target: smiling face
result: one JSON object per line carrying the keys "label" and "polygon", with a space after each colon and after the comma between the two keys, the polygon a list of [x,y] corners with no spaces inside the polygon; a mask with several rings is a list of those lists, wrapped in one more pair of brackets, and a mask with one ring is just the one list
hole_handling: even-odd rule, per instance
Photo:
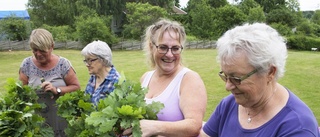
{"label": "smiling face", "polygon": [[[180,56],[181,58],[181,53],[179,54],[172,54],[172,49],[168,49],[168,52],[164,54],[163,53],[159,53],[158,50],[161,50],[161,47],[174,48],[180,48],[182,47],[178,39],[178,34],[172,31],[166,31],[163,35],[162,39],[157,43],[156,44],[158,45],[154,45],[153,50],[153,54],[156,65],[156,69],[163,73],[167,74],[174,73],[176,69],[177,70],[181,63]],[[159,47],[157,48],[156,46],[157,46]]]}
{"label": "smiling face", "polygon": [[[235,98],[237,103],[245,107],[250,107],[258,103],[265,94],[268,90],[267,85],[267,78],[265,74],[258,74],[258,71],[242,81],[240,85],[236,85],[229,81],[228,79],[225,86],[227,91],[229,91],[233,94]],[[221,69],[225,76],[230,77],[236,77],[240,78],[246,75],[254,70],[255,68],[248,63],[248,60],[245,54],[238,54],[232,61],[233,63],[228,64],[222,63],[221,65]],[[228,62],[229,58],[223,61]]]}

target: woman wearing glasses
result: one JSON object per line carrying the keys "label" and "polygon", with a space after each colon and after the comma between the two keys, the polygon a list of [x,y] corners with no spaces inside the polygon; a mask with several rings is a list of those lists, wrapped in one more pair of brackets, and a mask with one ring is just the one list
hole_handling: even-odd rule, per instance
{"label": "woman wearing glasses", "polygon": [[181,25],[174,21],[163,19],[147,28],[144,41],[144,49],[145,51],[152,70],[144,74],[141,79],[142,86],[148,88],[148,92],[145,97],[146,102],[149,103],[156,101],[162,102],[165,106],[157,115],[159,120],[140,120],[140,126],[143,134],[142,137],[151,136],[197,136],[202,126],[202,123],[206,108],[207,99],[206,90],[203,81],[197,73],[183,66],[181,60],[181,53],[185,44],[186,36],[184,29]]}
{"label": "woman wearing glasses", "polygon": [[65,136],[64,130],[67,126],[67,121],[57,115],[56,101],[60,96],[80,89],[80,85],[76,75],[76,73],[69,60],[63,57],[57,55],[53,53],[54,47],[54,42],[52,34],[48,31],[44,29],[39,28],[32,31],[30,36],[29,43],[31,50],[32,48],[33,56],[25,58],[21,64],[19,72],[19,78],[24,85],[28,85],[32,87],[36,87],[40,86],[42,89],[35,91],[39,97],[38,102],[43,103],[47,106],[39,112],[41,116],[45,118],[46,122],[54,131],[55,136],[60,137]]}
{"label": "woman wearing glasses", "polygon": [[114,84],[119,81],[118,80],[120,76],[116,69],[115,68],[112,63],[112,52],[107,43],[97,40],[99,41],[94,41],[90,43],[85,47],[82,49],[81,53],[85,58],[83,61],[87,67],[88,69],[89,74],[91,75],[85,90],[85,92],[91,96],[91,102],[95,104],[96,105],[98,104],[99,100],[104,98],[114,90]]}
{"label": "woman wearing glasses", "polygon": [[271,137],[319,137],[318,125],[314,115],[307,105],[303,102],[287,88],[278,83],[278,79],[284,75],[287,52],[285,41],[276,30],[265,24],[261,23],[254,23],[236,27],[226,32],[217,42],[218,55],[217,58],[222,70],[219,74],[222,80],[226,82],[225,86],[226,90],[231,92],[232,94],[224,98],[217,107],[201,131],[201,136],[222,137],[254,137],[258,136]]}

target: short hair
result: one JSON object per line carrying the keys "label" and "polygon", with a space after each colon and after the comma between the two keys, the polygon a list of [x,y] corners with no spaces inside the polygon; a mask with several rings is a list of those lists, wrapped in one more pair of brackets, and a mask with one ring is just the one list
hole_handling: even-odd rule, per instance
{"label": "short hair", "polygon": [[217,46],[218,52],[217,61],[223,64],[228,64],[233,62],[226,62],[226,60],[235,60],[235,54],[244,54],[247,56],[249,64],[256,68],[260,69],[259,73],[263,73],[268,71],[271,66],[275,66],[277,69],[275,76],[276,80],[284,75],[285,69],[285,65],[287,57],[287,49],[285,40],[276,30],[269,26],[264,23],[256,23],[250,24],[246,23],[246,24],[234,28],[225,32],[223,36],[219,38],[217,42]]}
{"label": "short hair", "polygon": [[87,56],[92,55],[96,56],[102,59],[105,64],[105,66],[109,66],[108,67],[112,66],[112,52],[110,48],[107,43],[99,40],[95,41],[94,41],[88,44],[82,49],[81,53],[83,56]]}
{"label": "short hair", "polygon": [[52,34],[47,30],[46,29],[38,28],[39,29],[35,29],[31,32],[29,40],[29,45],[31,49],[37,49],[45,51],[47,51],[54,46],[54,42]]}
{"label": "short hair", "polygon": [[152,54],[153,46],[154,48],[153,44],[158,44],[158,40],[159,42],[163,37],[164,33],[168,31],[172,31],[178,34],[178,40],[183,48],[186,40],[186,35],[184,27],[179,23],[175,21],[172,21],[168,19],[161,18],[159,21],[154,24],[153,24],[146,28],[144,38],[143,46],[146,53],[147,59],[148,59],[148,63],[150,63],[152,69],[153,68],[155,67],[155,62]]}

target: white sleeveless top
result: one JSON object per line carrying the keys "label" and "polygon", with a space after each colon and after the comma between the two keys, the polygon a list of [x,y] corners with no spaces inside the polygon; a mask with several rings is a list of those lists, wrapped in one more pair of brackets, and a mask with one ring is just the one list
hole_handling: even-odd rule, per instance
{"label": "white sleeveless top", "polygon": [[[146,103],[150,104],[153,101],[158,101],[164,104],[165,107],[157,114],[158,118],[158,120],[163,121],[174,121],[183,120],[184,116],[181,111],[180,108],[179,102],[180,98],[180,86],[183,76],[191,69],[185,68],[183,68],[175,77],[161,94],[156,97],[149,99],[151,98],[145,98],[146,102]],[[148,88],[149,83],[155,71],[148,71],[141,85],[145,88]]]}

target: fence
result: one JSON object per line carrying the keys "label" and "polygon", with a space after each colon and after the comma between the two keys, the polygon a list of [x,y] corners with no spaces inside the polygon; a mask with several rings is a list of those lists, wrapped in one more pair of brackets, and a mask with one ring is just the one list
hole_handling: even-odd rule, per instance
{"label": "fence", "polygon": [[[29,43],[28,45],[28,40],[22,41],[17,41],[3,40],[1,41],[0,42],[0,51],[4,51],[21,50],[30,50]],[[113,51],[114,50],[141,50],[143,49],[141,41],[122,41],[116,44],[110,45]],[[214,41],[207,41],[203,40],[205,41],[187,41],[185,47],[187,49],[209,49],[216,48],[216,42]],[[55,42],[55,49],[78,49],[80,50],[85,46],[80,43],[81,42],[76,41],[70,41],[66,42]]]}

